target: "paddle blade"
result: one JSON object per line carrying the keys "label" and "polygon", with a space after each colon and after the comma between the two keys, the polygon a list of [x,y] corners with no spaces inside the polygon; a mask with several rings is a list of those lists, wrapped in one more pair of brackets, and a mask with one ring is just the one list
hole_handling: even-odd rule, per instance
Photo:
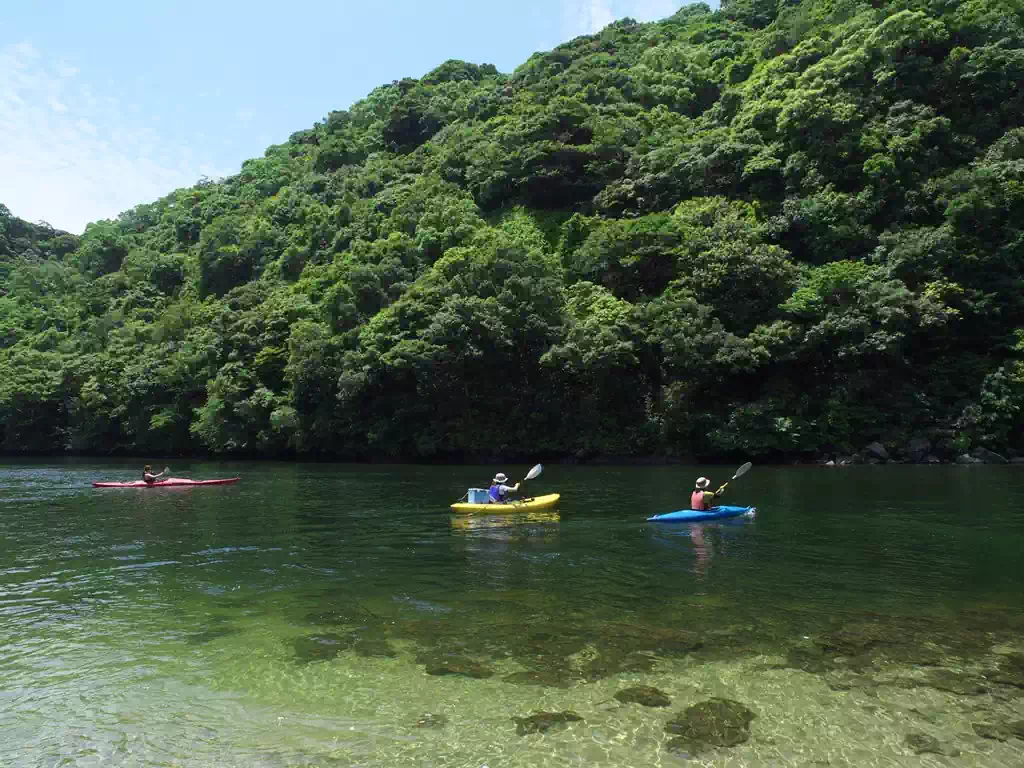
{"label": "paddle blade", "polygon": [[536,464],[527,474],[524,480],[531,480],[535,478],[540,475],[543,470],[543,466],[540,464]]}
{"label": "paddle blade", "polygon": [[747,462],[738,469],[734,475],[732,479],[734,480],[745,474],[750,470],[752,466],[752,462]]}

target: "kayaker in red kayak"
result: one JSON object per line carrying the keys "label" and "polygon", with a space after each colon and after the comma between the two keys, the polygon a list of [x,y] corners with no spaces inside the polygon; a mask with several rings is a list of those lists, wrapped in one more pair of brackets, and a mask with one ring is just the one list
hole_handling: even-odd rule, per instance
{"label": "kayaker in red kayak", "polygon": [[155,483],[157,479],[164,475],[168,470],[167,468],[162,472],[158,474],[152,474],[152,469],[151,465],[144,466],[143,479],[147,484],[151,484]]}

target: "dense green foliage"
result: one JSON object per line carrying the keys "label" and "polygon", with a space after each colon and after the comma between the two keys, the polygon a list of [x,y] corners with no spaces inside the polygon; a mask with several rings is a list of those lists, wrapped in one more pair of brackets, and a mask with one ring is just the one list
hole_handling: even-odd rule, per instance
{"label": "dense green foliage", "polygon": [[357,457],[616,455],[776,456],[852,450],[875,438],[894,446],[921,435],[948,454],[972,447],[1021,448],[1024,384],[1024,11],[1010,0],[733,0],[717,12],[696,4],[659,23],[620,22],[530,59],[509,76],[488,67],[450,60],[421,79],[396,81],[244,164],[235,177],[196,185],[89,227],[80,239],[25,225],[0,208],[0,445],[3,449],[231,453]]}

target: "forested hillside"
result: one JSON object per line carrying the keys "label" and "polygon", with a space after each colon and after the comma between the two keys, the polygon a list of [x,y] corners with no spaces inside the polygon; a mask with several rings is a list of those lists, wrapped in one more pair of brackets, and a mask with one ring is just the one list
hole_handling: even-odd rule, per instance
{"label": "forested hillside", "polygon": [[735,1],[715,12],[696,4],[657,24],[626,20],[533,57],[509,75],[488,66],[448,60],[423,78],[392,83],[244,164],[236,176],[195,186],[89,226],[81,239],[25,225],[0,207],[0,446],[3,450],[332,456],[344,458],[526,456],[802,456],[851,452],[877,439],[898,455],[950,457],[978,447],[1002,451],[1024,448],[1024,94],[1024,10],[1012,0]]}

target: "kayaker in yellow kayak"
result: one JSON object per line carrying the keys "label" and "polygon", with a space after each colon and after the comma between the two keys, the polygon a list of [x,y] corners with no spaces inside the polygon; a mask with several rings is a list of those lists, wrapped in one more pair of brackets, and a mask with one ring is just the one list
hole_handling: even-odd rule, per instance
{"label": "kayaker in yellow kayak", "polygon": [[517,492],[520,486],[519,481],[513,486],[507,485],[508,479],[504,473],[499,472],[494,478],[488,491],[489,503],[508,503],[507,494],[511,492]]}
{"label": "kayaker in yellow kayak", "polygon": [[158,474],[152,474],[152,469],[151,465],[145,465],[143,475],[143,480],[148,484],[152,484],[159,478],[168,471],[165,467],[164,471]]}

